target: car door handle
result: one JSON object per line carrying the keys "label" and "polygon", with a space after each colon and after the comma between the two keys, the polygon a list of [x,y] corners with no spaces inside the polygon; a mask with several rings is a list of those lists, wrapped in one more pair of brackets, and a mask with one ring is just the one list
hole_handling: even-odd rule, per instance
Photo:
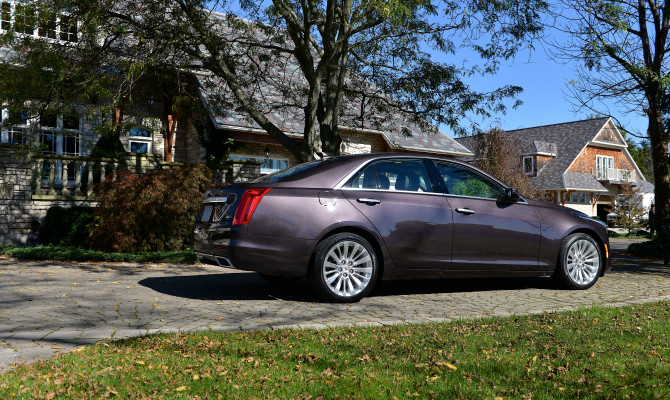
{"label": "car door handle", "polygon": [[475,211],[472,210],[467,208],[458,208],[457,207],[456,212],[461,213],[467,215],[471,215],[475,214]]}
{"label": "car door handle", "polygon": [[357,202],[362,203],[364,203],[368,205],[375,205],[381,203],[381,201],[376,199],[370,198],[359,198],[358,200],[357,198]]}

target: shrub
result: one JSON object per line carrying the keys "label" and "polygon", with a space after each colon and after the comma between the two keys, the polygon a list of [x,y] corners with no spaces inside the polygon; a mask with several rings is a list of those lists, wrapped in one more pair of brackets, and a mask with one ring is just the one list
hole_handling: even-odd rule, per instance
{"label": "shrub", "polygon": [[88,243],[92,247],[107,251],[126,252],[157,251],[175,251],[184,249],[192,246],[195,215],[200,205],[203,194],[211,181],[211,173],[206,166],[192,166],[176,167],[166,170],[150,172],[141,176],[127,171],[119,173],[116,181],[108,179],[95,187],[99,202],[95,210],[95,224]]}
{"label": "shrub", "polygon": [[645,241],[636,243],[632,243],[628,248],[628,254],[639,257],[662,259],[665,253],[666,245],[663,241],[659,240],[652,240],[650,241]]}
{"label": "shrub", "polygon": [[93,208],[89,207],[69,207],[53,206],[48,209],[40,234],[43,243],[51,245],[79,246],[87,241],[90,235],[90,226],[93,221]]}

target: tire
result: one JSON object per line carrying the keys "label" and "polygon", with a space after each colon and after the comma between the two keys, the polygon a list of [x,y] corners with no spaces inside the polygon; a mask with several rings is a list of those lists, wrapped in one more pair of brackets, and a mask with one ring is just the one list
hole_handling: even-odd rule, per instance
{"label": "tire", "polygon": [[581,290],[586,289],[594,285],[601,274],[603,263],[600,247],[592,236],[582,233],[575,233],[564,238],[559,253],[558,265],[553,277],[562,286],[568,289],[574,289]]}
{"label": "tire", "polygon": [[368,241],[358,235],[351,233],[339,233],[325,239],[315,248],[311,263],[308,277],[312,286],[316,292],[328,301],[345,303],[356,302],[366,296],[373,288],[378,277],[379,269],[375,251]]}
{"label": "tire", "polygon": [[291,276],[281,275],[271,275],[263,273],[258,272],[257,274],[264,280],[269,283],[280,285],[292,285],[296,283],[300,278]]}

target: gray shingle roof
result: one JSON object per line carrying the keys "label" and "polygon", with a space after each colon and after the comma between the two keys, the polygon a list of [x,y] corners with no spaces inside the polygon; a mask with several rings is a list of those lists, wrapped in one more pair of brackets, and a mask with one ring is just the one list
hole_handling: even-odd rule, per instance
{"label": "gray shingle roof", "polygon": [[565,172],[563,176],[564,183],[563,188],[567,188],[577,190],[594,190],[602,192],[606,192],[608,191],[593,175],[588,173],[570,172]]}
{"label": "gray shingle roof", "polygon": [[[404,118],[398,113],[389,112],[381,113],[368,113],[361,119],[360,106],[350,99],[343,103],[340,129],[365,132],[381,135],[392,149],[445,154],[457,156],[472,156],[469,150],[433,126],[434,132],[428,132],[424,130],[417,124]],[[261,104],[265,103],[265,114],[267,118],[284,132],[293,137],[303,137],[304,115],[300,107],[283,105],[284,100],[280,94],[283,88],[272,88],[272,82],[259,87],[253,98]],[[263,134],[262,128],[244,112],[235,110],[236,107],[217,107],[212,99],[212,91],[221,90],[228,99],[233,98],[224,82],[206,82],[209,78],[201,75],[196,77],[200,87],[201,95],[214,125],[217,129],[251,129]],[[285,77],[299,75],[276,71]],[[284,85],[288,82],[283,80],[280,84]]]}

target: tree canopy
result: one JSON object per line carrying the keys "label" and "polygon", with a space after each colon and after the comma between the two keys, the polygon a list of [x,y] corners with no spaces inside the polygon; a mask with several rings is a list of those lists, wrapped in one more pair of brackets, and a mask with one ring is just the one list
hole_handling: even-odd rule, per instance
{"label": "tree canopy", "polygon": [[[426,130],[443,123],[458,133],[476,129],[476,124],[468,122],[468,116],[505,112],[507,100],[519,94],[521,87],[507,84],[489,91],[477,91],[466,84],[466,78],[495,73],[501,60],[509,59],[543,32],[539,14],[548,6],[541,0],[446,1],[412,0],[377,1],[331,0],[277,0],[270,2],[231,2],[196,0],[47,0],[36,3],[37,13],[58,10],[79,22],[80,38],[76,43],[45,42],[19,34],[5,34],[2,45],[15,50],[11,67],[33,68],[32,74],[56,75],[45,78],[48,97],[106,104],[112,109],[122,109],[141,83],[153,82],[146,77],[158,71],[167,76],[188,73],[201,78],[212,107],[225,111],[243,113],[301,160],[311,159],[317,149],[336,155],[340,147],[340,128],[391,129],[395,120],[408,120]],[[35,92],[21,90],[22,72],[16,72],[18,79],[0,93],[4,101],[37,99],[44,86],[34,80]],[[294,141],[272,114],[279,112],[301,121],[302,141]],[[461,55],[465,52],[479,61],[467,63]],[[172,78],[178,94],[182,79]]]}

